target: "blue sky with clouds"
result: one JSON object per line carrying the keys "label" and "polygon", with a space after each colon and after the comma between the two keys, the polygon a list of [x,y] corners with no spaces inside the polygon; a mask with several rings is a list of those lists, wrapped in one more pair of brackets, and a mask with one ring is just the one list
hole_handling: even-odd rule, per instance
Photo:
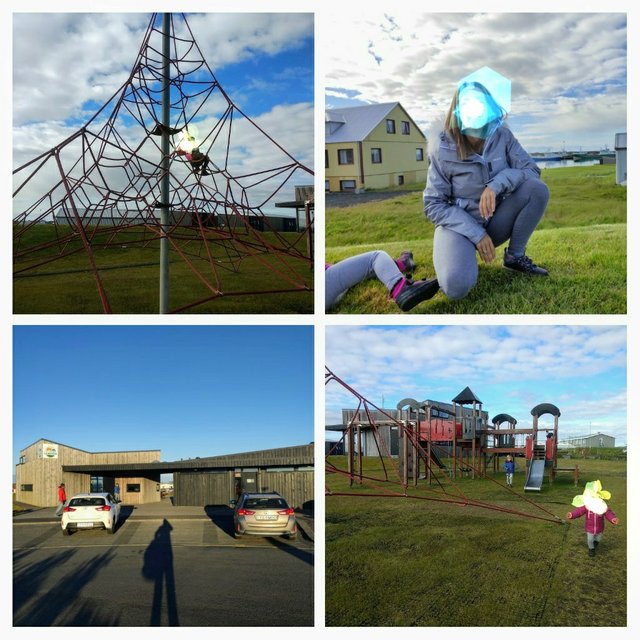
{"label": "blue sky with clouds", "polygon": [[13,363],[13,462],[18,462],[19,450],[41,438],[92,451],[143,449],[161,449],[163,461],[225,454],[311,443],[313,439],[313,327],[303,326],[18,326],[14,328]]}
{"label": "blue sky with clouds", "polygon": [[[203,142],[212,162],[227,168],[233,177],[252,175],[289,164],[293,158],[313,170],[314,124],[314,13],[191,13],[186,15],[189,31],[181,14],[172,14],[172,30],[179,38],[172,41],[172,59],[179,59],[179,71],[187,75],[186,91],[201,92],[204,85],[189,83],[201,82],[206,68],[197,66],[203,58],[225,93],[239,110],[253,119],[254,127],[235,110],[231,126],[227,120],[220,130],[216,128],[229,104],[218,88],[204,102],[205,94],[195,97],[183,108],[199,129],[196,140]],[[152,15],[140,13],[60,13],[15,13],[12,17],[13,53],[13,165],[15,169],[64,141],[90,120],[125,84],[135,63]],[[117,143],[136,150],[138,156],[156,161],[158,151],[145,138],[146,133],[122,107],[117,124]],[[20,213],[58,182],[57,168],[52,162],[14,200],[14,214]],[[293,199],[295,185],[308,184],[314,178],[299,168],[284,189],[281,198]],[[261,203],[275,191],[274,181],[251,186],[250,203]],[[152,33],[149,58],[159,65],[157,51],[161,50],[161,16],[156,17],[156,32]],[[146,129],[151,130],[155,122],[138,97],[138,107],[133,100],[125,102],[135,114],[144,113]],[[115,106],[115,101],[91,123],[91,132],[102,137],[101,127]],[[63,162],[70,165],[82,152],[79,142],[64,149]],[[109,186],[116,192],[126,188],[112,177]],[[176,125],[182,108],[172,108],[171,122]],[[25,172],[16,175],[16,185],[23,181]],[[172,78],[178,77],[178,70],[172,65]],[[186,44],[192,37],[198,48]],[[160,106],[155,113],[159,120]]]}
{"label": "blue sky with clouds", "polygon": [[483,66],[488,66],[511,80],[513,104],[509,124],[525,147],[531,151],[614,148],[615,133],[626,131],[627,59],[627,19],[624,13],[431,13],[395,6],[380,8],[374,4],[369,11],[340,11],[329,17],[326,54],[326,104],[333,107],[400,101],[428,137],[438,131],[459,80]]}
{"label": "blue sky with clouds", "polygon": [[[542,325],[502,326],[336,326],[326,328],[326,366],[378,407],[394,408],[399,400],[409,397],[419,401],[427,399],[448,402],[468,385],[480,399],[490,418],[500,413],[511,414],[523,426],[531,423],[530,410],[538,404],[548,402],[556,405],[562,413],[559,424],[559,439],[601,432],[614,436],[619,446],[627,443],[626,328],[621,326]],[[334,382],[326,386],[325,424],[340,424],[340,409],[355,407],[351,396]],[[544,415],[540,424],[552,426],[552,418]]]}

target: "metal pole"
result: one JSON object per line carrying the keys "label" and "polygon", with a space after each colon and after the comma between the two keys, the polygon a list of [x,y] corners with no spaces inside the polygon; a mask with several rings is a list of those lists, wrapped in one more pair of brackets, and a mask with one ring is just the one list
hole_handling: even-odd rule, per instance
{"label": "metal pole", "polygon": [[162,169],[161,192],[161,203],[160,214],[162,234],[160,241],[160,267],[159,290],[159,313],[167,314],[169,305],[169,248],[168,233],[170,217],[169,209],[170,189],[169,164],[170,91],[170,13],[163,13],[163,80],[162,103],[162,113],[161,164]]}

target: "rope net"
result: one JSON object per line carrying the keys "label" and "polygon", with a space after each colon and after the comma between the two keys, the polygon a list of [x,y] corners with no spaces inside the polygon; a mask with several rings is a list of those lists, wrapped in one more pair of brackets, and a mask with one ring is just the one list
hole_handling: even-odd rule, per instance
{"label": "rope net", "polygon": [[[405,498],[480,508],[522,517],[543,520],[555,523],[562,523],[561,519],[543,506],[512,490],[489,476],[483,476],[496,485],[500,492],[522,504],[521,509],[476,499],[467,495],[449,474],[447,469],[435,464],[427,451],[422,445],[415,430],[405,422],[397,419],[368,400],[325,366],[325,385],[338,385],[351,396],[355,398],[355,409],[352,417],[346,425],[342,437],[330,449],[325,460],[325,471],[328,479],[335,474],[349,480],[349,490],[337,491],[326,485],[325,496]],[[409,481],[408,474],[403,471],[401,461],[392,456],[385,438],[379,430],[383,424],[387,426],[392,425],[398,429],[399,441],[406,440],[407,449],[412,449],[417,458],[434,484],[429,486],[426,482]],[[365,472],[357,457],[359,432],[369,432],[376,448],[379,467],[377,471]],[[346,470],[335,464],[329,458],[343,448],[350,461]],[[439,456],[446,457],[446,450],[432,443],[432,448]],[[481,476],[481,469],[473,469]],[[357,490],[352,490],[355,483]]]}
{"label": "rope net", "polygon": [[[298,217],[285,233],[264,210],[303,180],[312,181],[313,171],[298,161],[235,104],[220,85],[204,57],[184,16],[170,19],[170,127],[162,125],[163,74],[167,60],[162,51],[162,16],[153,14],[127,81],[87,122],[64,141],[14,170],[14,278],[51,273],[51,268],[66,269],[65,260],[82,253],[86,258],[84,269],[91,271],[104,313],[113,312],[101,271],[109,266],[103,249],[129,247],[157,251],[160,238],[168,239],[172,261],[181,262],[201,286],[202,296],[170,311],[185,311],[221,296],[311,291],[306,279],[312,265],[313,195],[304,199],[306,223],[298,225]],[[239,272],[247,260],[268,277],[254,279],[251,289],[235,289],[227,283],[227,274]],[[166,173],[166,156],[162,152],[162,139],[169,139],[168,171],[171,183],[168,202],[161,202],[161,182]],[[170,210],[168,227],[160,224],[162,208]],[[38,232],[38,225],[48,224],[46,235]]]}

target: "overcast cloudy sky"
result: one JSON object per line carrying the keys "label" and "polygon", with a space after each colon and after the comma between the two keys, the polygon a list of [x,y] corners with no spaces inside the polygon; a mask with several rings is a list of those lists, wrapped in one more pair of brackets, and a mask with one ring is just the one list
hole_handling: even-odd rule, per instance
{"label": "overcast cloudy sky", "polygon": [[[471,326],[427,327],[333,326],[326,329],[326,364],[335,374],[378,407],[395,408],[398,401],[408,397],[420,401],[427,399],[448,402],[468,385],[481,400],[490,419],[500,413],[511,414],[523,426],[531,424],[530,410],[539,403],[549,402],[560,408],[559,439],[599,432],[615,436],[618,446],[627,443],[626,328],[619,326]],[[352,397],[336,383],[332,382],[326,386],[326,424],[340,424],[340,409],[355,408]],[[552,416],[541,417],[541,425],[552,426]]]}
{"label": "overcast cloudy sky", "polygon": [[512,108],[509,124],[528,151],[614,148],[615,133],[626,131],[627,57],[627,21],[624,13],[455,13],[424,13],[396,8],[391,4],[384,10],[333,13],[328,19],[325,78],[327,107],[399,101],[428,136],[438,125],[450,103],[458,80],[486,65],[512,80]]}
{"label": "overcast cloudy sky", "polygon": [[[129,77],[152,14],[88,13],[14,13],[13,18],[13,110],[14,168],[63,141],[89,119]],[[213,73],[231,100],[294,157],[308,167],[313,168],[314,18],[312,13],[283,14],[263,13],[199,13],[186,16],[192,33]],[[233,123],[236,148],[242,149],[230,161],[236,162],[234,176],[285,164],[272,153],[270,165],[264,166],[265,148],[248,136],[251,128],[236,115]],[[219,113],[222,100],[209,100],[207,108],[198,111],[198,117],[205,119],[201,128],[206,131]],[[125,125],[124,138],[135,147],[134,131],[127,131]],[[173,14],[178,29],[185,29],[179,14]],[[292,186],[283,196],[291,200]],[[190,52],[190,59],[199,57],[195,50]],[[305,172],[304,184],[313,179]]]}

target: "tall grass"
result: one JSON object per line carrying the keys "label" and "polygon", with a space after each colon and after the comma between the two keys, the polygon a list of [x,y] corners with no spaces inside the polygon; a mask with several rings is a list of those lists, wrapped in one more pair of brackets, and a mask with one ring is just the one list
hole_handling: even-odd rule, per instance
{"label": "tall grass", "polygon": [[[622,522],[617,528],[609,524],[595,558],[588,557],[583,521],[547,522],[490,510],[405,498],[347,497],[331,496],[326,497],[326,621],[329,626],[620,626],[626,625],[626,464],[616,461],[580,460],[581,483],[575,487],[570,473],[560,474],[552,487],[545,481],[541,493],[526,496],[563,519],[574,496],[582,492],[583,482],[598,478],[612,494],[610,504]],[[521,498],[525,470],[519,468],[515,477],[515,494],[486,479],[463,479],[456,482],[469,497],[533,514],[541,513]],[[333,492],[347,489],[344,478],[330,474],[326,482]],[[365,490],[355,487],[354,494]],[[502,473],[494,477],[502,482]]]}
{"label": "tall grass", "polygon": [[[480,264],[478,284],[464,300],[450,301],[441,292],[432,300],[418,306],[411,313],[495,314],[499,313],[626,314],[626,188],[615,185],[615,166],[604,165],[545,170],[542,177],[550,187],[551,197],[545,216],[528,245],[527,252],[539,264],[546,266],[550,272],[550,278],[530,278],[504,269],[501,264],[501,247],[496,261],[489,265]],[[432,256],[434,226],[425,219],[422,209],[422,195],[420,191],[377,202],[326,211],[326,261],[332,263],[358,253],[382,248],[392,256],[410,248],[419,266],[415,277],[433,277]],[[340,313],[398,313],[398,307],[389,301],[387,291],[376,281],[368,281],[353,288],[333,311]]]}
{"label": "tall grass", "polygon": [[[294,258],[286,258],[297,282],[305,282],[307,287],[291,293],[252,294],[248,292],[293,289],[293,285],[274,272],[272,268],[293,276],[276,256],[245,257],[239,271],[217,268],[221,280],[216,280],[204,251],[195,238],[191,245],[183,244],[183,248],[196,268],[210,284],[228,294],[189,309],[186,313],[213,313],[217,314],[240,313],[311,313],[313,309],[313,274],[308,262]],[[65,249],[68,256],[16,275],[13,290],[14,312],[34,314],[45,313],[102,313],[102,307],[94,278],[84,251],[72,252],[82,246],[76,238]],[[158,313],[159,269],[159,243],[151,240],[148,245],[139,242],[145,237],[142,233],[130,231],[122,234],[119,243],[94,250],[100,274],[114,313]],[[195,274],[175,250],[170,250],[169,307],[175,309],[211,296],[212,292]],[[52,239],[55,228],[51,225],[37,225],[21,239],[19,248],[24,249],[31,245],[38,245]],[[215,257],[223,260],[227,257],[223,249],[214,245],[210,249]],[[37,253],[37,261],[55,256],[55,248]],[[30,265],[24,257],[16,263],[16,272]]]}

